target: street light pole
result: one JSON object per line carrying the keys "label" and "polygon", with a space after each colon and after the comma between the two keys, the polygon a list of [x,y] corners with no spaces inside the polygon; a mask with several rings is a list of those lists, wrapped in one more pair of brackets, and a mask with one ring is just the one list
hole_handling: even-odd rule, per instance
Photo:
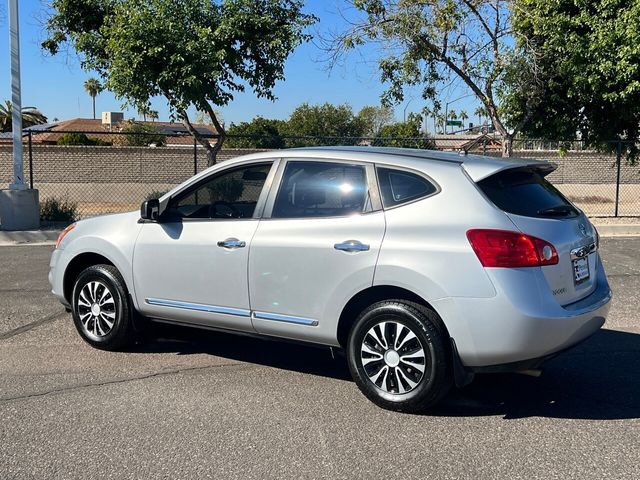
{"label": "street light pole", "polygon": [[13,170],[13,181],[6,190],[0,190],[0,230],[31,230],[39,227],[39,198],[38,191],[34,189],[28,189],[23,178],[24,173],[22,139],[22,119],[20,73],[19,29],[18,6],[18,0],[8,0],[10,25],[9,32],[10,42],[12,105]]}
{"label": "street light pole", "polygon": [[406,112],[408,107],[413,100],[415,98],[413,97],[412,96],[406,104],[403,110],[403,123],[406,123]]}
{"label": "street light pole", "polygon": [[445,103],[445,134],[447,134],[448,110],[448,105],[456,102],[464,98],[475,95],[474,93],[470,93],[472,94],[467,94]]}
{"label": "street light pole", "polygon": [[10,189],[19,190],[27,189],[23,179],[24,172],[23,161],[22,134],[21,93],[20,64],[19,30],[18,9],[18,0],[9,0],[10,36],[11,74],[12,104],[12,127],[13,149],[13,183],[10,184]]}

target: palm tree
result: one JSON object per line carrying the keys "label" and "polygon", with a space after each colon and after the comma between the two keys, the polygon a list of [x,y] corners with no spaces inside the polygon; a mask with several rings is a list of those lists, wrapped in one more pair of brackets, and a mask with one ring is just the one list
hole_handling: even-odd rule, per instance
{"label": "palm tree", "polygon": [[155,112],[157,119],[157,113],[159,113],[154,110],[151,110],[151,105],[147,104],[148,105],[142,105],[138,106],[138,116],[142,117],[142,121],[145,122],[147,121],[147,117],[152,118],[155,116],[151,114]]}
{"label": "palm tree", "polygon": [[462,128],[464,128],[465,119],[466,120],[469,118],[467,113],[465,110],[461,110],[459,113],[459,118],[461,119],[462,123]]}
{"label": "palm tree", "polygon": [[483,123],[483,118],[488,117],[488,113],[485,106],[481,105],[482,106],[479,106],[475,109],[474,114],[478,116],[479,124],[482,125]]}
{"label": "palm tree", "polygon": [[149,110],[148,113],[149,118],[154,122],[159,119],[159,114],[157,110]]}
{"label": "palm tree", "polygon": [[95,78],[91,77],[85,81],[84,86],[85,91],[91,96],[93,105],[93,119],[97,118],[96,117],[95,99],[98,94],[103,91],[103,87],[99,80]]}
{"label": "palm tree", "polygon": [[[22,107],[22,123],[23,129],[34,125],[47,123],[47,117],[34,107]],[[12,131],[12,113],[13,109],[12,102],[7,99],[4,104],[0,104],[0,132],[7,132]]]}

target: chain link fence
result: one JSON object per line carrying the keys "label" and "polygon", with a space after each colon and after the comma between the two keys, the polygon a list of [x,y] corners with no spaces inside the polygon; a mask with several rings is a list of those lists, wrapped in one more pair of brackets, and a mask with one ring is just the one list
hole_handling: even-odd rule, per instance
{"label": "chain link fence", "polygon": [[[30,132],[25,141],[25,177],[33,188],[38,188],[45,219],[55,220],[56,209],[67,209],[78,219],[102,214],[135,210],[144,199],[158,196],[207,167],[207,152],[188,135],[109,132],[86,133],[51,131],[44,133]],[[640,216],[640,165],[630,165],[624,154],[626,148],[623,142],[611,144],[610,153],[591,151],[580,141],[554,142],[527,139],[514,142],[514,156],[552,161],[559,167],[547,177],[572,201],[591,216]],[[384,146],[427,149],[443,148],[438,138],[324,137],[269,137],[229,136],[217,158],[219,162],[250,153],[289,147],[336,145],[349,146]],[[480,141],[470,141],[456,135],[447,135],[445,148],[454,151],[462,149],[469,153],[500,156],[499,143],[488,137]],[[11,144],[0,144],[0,183],[11,183],[12,165]],[[454,147],[459,137],[460,148]]]}

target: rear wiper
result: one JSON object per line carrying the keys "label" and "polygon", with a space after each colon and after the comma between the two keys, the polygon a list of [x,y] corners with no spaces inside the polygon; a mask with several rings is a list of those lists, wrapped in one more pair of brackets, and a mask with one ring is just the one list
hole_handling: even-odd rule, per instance
{"label": "rear wiper", "polygon": [[571,206],[562,204],[564,205],[558,205],[551,207],[539,210],[537,212],[538,215],[566,215],[570,214],[575,213],[575,209]]}

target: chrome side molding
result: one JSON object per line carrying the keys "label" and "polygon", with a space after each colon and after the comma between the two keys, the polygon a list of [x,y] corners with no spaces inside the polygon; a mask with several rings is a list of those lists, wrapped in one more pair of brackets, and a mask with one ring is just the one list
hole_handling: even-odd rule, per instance
{"label": "chrome side molding", "polygon": [[144,301],[150,305],[176,308],[190,310],[200,311],[212,313],[218,313],[246,317],[250,317],[252,313],[248,310],[235,308],[201,304],[154,298],[148,298]]}
{"label": "chrome side molding", "polygon": [[316,320],[300,317],[278,314],[264,312],[260,312],[254,311],[252,316],[257,319],[277,321],[297,324],[311,326],[318,326],[318,321]]}
{"label": "chrome side molding", "polygon": [[251,310],[235,308],[201,304],[171,300],[154,298],[146,298],[144,302],[150,305],[190,310],[200,311],[204,312],[225,314],[248,318],[252,317],[256,319],[277,321],[309,326],[318,326],[318,321],[309,318],[255,311],[251,312]]}

